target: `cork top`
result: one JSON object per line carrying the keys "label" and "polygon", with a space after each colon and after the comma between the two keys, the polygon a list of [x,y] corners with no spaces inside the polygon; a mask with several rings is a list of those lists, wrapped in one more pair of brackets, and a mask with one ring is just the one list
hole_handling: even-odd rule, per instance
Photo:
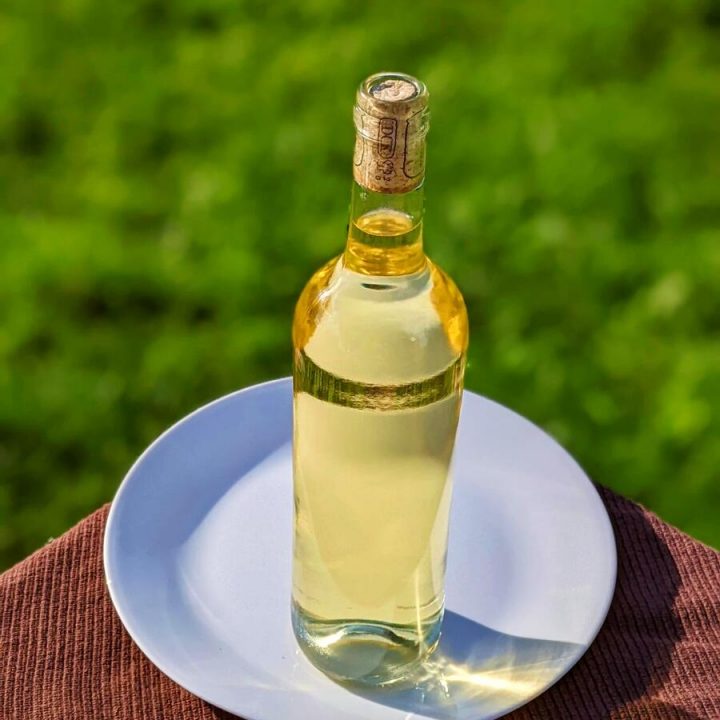
{"label": "cork top", "polygon": [[409,79],[397,76],[399,77],[389,77],[383,78],[371,85],[368,89],[369,94],[374,98],[378,100],[393,102],[409,100],[419,94],[419,90],[416,83]]}
{"label": "cork top", "polygon": [[354,163],[354,176],[358,183],[374,192],[395,193],[411,191],[421,184],[424,176],[425,138],[428,127],[428,113],[427,108],[429,96],[425,85],[414,77],[400,73],[378,73],[367,78],[358,89],[354,114],[354,118],[357,134]]}

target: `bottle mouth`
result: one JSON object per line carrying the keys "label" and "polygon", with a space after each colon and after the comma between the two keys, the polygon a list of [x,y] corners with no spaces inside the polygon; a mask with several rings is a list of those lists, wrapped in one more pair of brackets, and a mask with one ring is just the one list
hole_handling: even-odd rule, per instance
{"label": "bottle mouth", "polygon": [[423,83],[416,78],[403,73],[396,73],[380,72],[369,77],[361,84],[360,92],[374,102],[393,103],[391,104],[415,102],[420,98],[427,97],[427,89]]}
{"label": "bottle mouth", "polygon": [[429,112],[428,108],[429,94],[426,85],[411,75],[395,72],[381,72],[370,76],[363,81],[358,88],[354,113],[355,126],[358,133],[369,140],[373,139],[367,132],[368,124],[361,119],[366,115],[375,120],[393,119],[401,123],[413,117],[413,133],[424,137],[429,127]]}

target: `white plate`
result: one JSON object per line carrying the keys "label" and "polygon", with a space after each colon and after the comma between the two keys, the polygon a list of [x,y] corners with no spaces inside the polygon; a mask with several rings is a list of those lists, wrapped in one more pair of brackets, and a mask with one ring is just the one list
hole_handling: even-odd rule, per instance
{"label": "white plate", "polygon": [[493,719],[529,701],[569,671],[587,649],[603,623],[614,591],[616,556],[611,525],[599,496],[579,466],[555,441],[517,414],[470,392],[465,393],[456,452],[447,583],[447,611],[441,644],[414,688],[352,692],[332,682],[310,665],[294,642],[289,612],[292,510],[291,447],[291,382],[285,378],[237,392],[207,405],[179,422],[152,444],[131,469],[114,499],[105,534],[104,561],[111,598],[127,630],[148,658],[177,683],[216,706],[252,720],[407,720],[418,717],[468,720]]}

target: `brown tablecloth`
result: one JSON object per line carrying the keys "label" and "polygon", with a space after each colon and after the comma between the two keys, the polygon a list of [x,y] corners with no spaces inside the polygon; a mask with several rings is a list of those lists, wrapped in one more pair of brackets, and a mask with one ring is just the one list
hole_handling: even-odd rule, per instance
{"label": "brown tablecloth", "polygon": [[[530,704],[508,716],[514,720],[623,719],[633,720],[720,719],[720,554],[672,528],[645,509],[606,490],[600,490],[615,527],[619,556],[618,586],[608,619],[591,649],[565,678]],[[113,610],[103,580],[102,537],[108,510],[107,505],[0,577],[0,719],[7,720],[205,720],[233,717],[199,700],[169,680],[147,660],[126,634]]]}

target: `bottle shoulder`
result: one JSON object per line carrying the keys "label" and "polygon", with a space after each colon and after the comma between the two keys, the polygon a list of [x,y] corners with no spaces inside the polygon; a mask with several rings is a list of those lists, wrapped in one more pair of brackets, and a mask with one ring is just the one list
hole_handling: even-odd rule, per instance
{"label": "bottle shoulder", "polygon": [[397,381],[423,376],[443,369],[465,353],[467,346],[467,314],[461,293],[449,276],[429,260],[420,272],[402,276],[369,276],[347,270],[341,256],[325,264],[310,278],[297,303],[293,325],[293,343],[296,351],[303,351],[318,364],[340,374],[369,382],[391,379]]}
{"label": "bottle shoulder", "polygon": [[319,268],[310,278],[302,290],[295,307],[292,330],[292,336],[293,344],[296,349],[303,349],[307,344],[328,305],[330,297],[330,286],[338,264],[341,260],[341,256],[336,256]]}
{"label": "bottle shoulder", "polygon": [[431,293],[433,303],[438,312],[448,337],[449,341],[455,352],[462,355],[467,351],[469,340],[469,325],[466,305],[461,292],[451,277],[432,261],[428,261],[432,278],[432,288]]}

